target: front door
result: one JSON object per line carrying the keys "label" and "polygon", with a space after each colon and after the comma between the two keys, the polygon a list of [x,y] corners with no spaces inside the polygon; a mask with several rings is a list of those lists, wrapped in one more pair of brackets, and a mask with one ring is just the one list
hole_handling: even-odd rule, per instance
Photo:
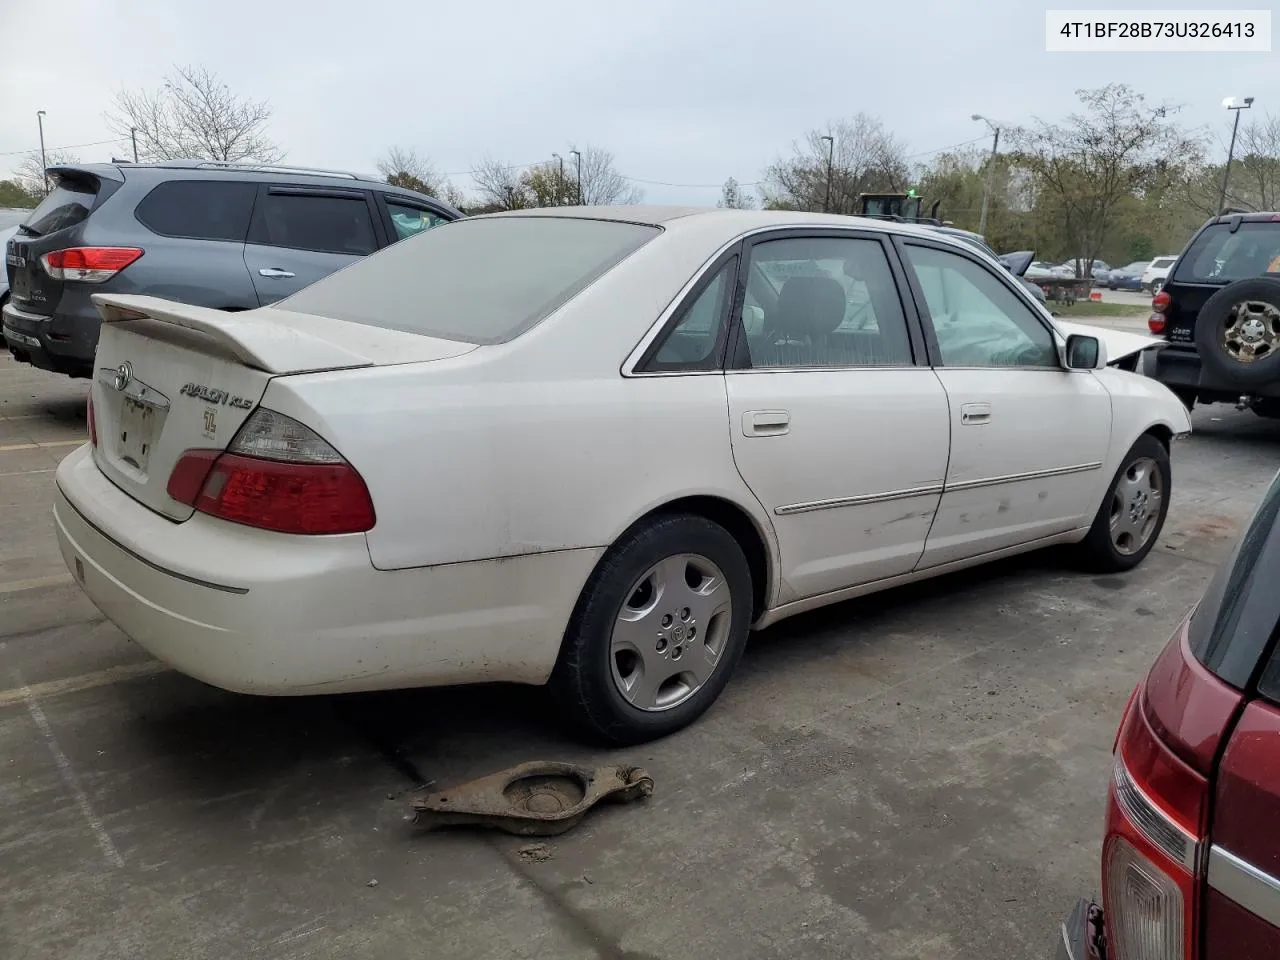
{"label": "front door", "polygon": [[885,239],[876,234],[766,237],[749,245],[737,346],[726,374],[732,448],[740,474],[772,518],[780,550],[781,603],[910,572],[920,555],[941,494],[948,454],[947,396],[930,368],[915,363],[907,316]]}
{"label": "front door", "polygon": [[271,304],[375,251],[379,246],[374,224],[375,210],[364,191],[284,186],[264,186],[256,204],[244,256],[260,305]]}
{"label": "front door", "polygon": [[1060,362],[1055,337],[1047,322],[1015,291],[1007,274],[964,254],[914,239],[900,246],[914,277],[937,374],[950,402],[951,453],[944,492],[920,567],[924,568],[971,557],[1089,525],[1099,505],[1099,475],[1110,445],[1111,397],[1092,371],[1067,371]]}

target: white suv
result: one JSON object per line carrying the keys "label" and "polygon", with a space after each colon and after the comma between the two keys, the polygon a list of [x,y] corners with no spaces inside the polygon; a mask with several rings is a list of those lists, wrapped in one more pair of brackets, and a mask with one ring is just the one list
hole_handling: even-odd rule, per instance
{"label": "white suv", "polygon": [[1176,261],[1177,255],[1154,258],[1142,273],[1141,282],[1142,289],[1153,295],[1159,292],[1168,277],[1170,270]]}

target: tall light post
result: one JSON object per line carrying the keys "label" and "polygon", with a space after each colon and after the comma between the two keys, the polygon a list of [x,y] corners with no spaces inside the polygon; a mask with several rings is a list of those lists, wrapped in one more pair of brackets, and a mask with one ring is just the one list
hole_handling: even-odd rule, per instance
{"label": "tall light post", "polygon": [[578,205],[583,206],[583,190],[581,168],[581,153],[577,150],[570,150],[570,154],[575,156],[576,162],[577,196]]}
{"label": "tall light post", "polygon": [[138,154],[136,138],[137,127],[130,127],[133,155],[133,161],[136,165],[138,161]]}
{"label": "tall light post", "polygon": [[978,231],[979,234],[985,234],[990,198],[994,188],[994,177],[1000,132],[999,126],[984,116],[975,113],[970,117],[974,121],[984,121],[993,132],[993,140],[987,179],[984,188]]}
{"label": "tall light post", "polygon": [[826,190],[823,210],[825,214],[830,212],[830,206],[832,183],[834,139],[829,135],[823,135],[819,139],[828,142],[827,174],[826,179]]}
{"label": "tall light post", "polygon": [[1249,109],[1254,101],[1254,97],[1245,97],[1241,102],[1237,103],[1234,97],[1229,97],[1223,100],[1223,106],[1235,112],[1232,135],[1221,189],[1218,207],[1219,213],[1225,208],[1226,196],[1228,186],[1231,163],[1233,162],[1234,147],[1237,135],[1240,116],[1240,112],[1245,109]]}
{"label": "tall light post", "polygon": [[37,110],[37,117],[39,129],[39,133],[41,157],[41,172],[45,195],[47,196],[49,192],[49,186],[48,177],[46,171],[46,159],[43,129],[43,118],[46,114],[46,110]]}
{"label": "tall light post", "polygon": [[555,206],[562,205],[563,193],[563,186],[565,182],[564,175],[564,161],[562,156],[556,152],[551,155],[558,161],[559,169],[559,176],[556,187],[556,195]]}

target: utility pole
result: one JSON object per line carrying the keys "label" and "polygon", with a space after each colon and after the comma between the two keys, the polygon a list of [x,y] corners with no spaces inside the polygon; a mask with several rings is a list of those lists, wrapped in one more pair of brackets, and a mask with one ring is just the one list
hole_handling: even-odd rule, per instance
{"label": "utility pole", "polygon": [[830,212],[833,169],[833,159],[834,141],[831,135],[826,135],[819,138],[828,143],[827,171],[826,182],[826,188],[823,211],[825,213]]}
{"label": "utility pole", "polygon": [[983,116],[974,113],[971,119],[985,121],[994,133],[987,179],[984,188],[978,232],[985,235],[990,199],[994,189],[994,178],[1000,133],[1000,128]]}
{"label": "utility pole", "polygon": [[564,175],[564,164],[563,157],[556,152],[551,155],[558,161],[559,167],[559,177],[556,185],[555,200],[555,206],[562,205],[563,195],[563,187],[565,182]]}
{"label": "utility pole", "polygon": [[50,190],[48,178],[46,171],[46,158],[43,128],[43,118],[46,114],[46,110],[38,110],[37,115],[39,130],[40,147],[41,157],[41,172],[45,195],[47,196]]}
{"label": "utility pole", "polygon": [[138,154],[136,138],[136,127],[131,127],[131,136],[133,152],[133,161],[136,165],[138,161]]}
{"label": "utility pole", "polygon": [[1234,150],[1241,111],[1250,108],[1253,102],[1254,97],[1245,97],[1240,105],[1235,102],[1235,98],[1230,97],[1223,100],[1223,106],[1235,112],[1232,135],[1221,189],[1218,207],[1219,214],[1225,208],[1227,190],[1231,165],[1233,161]]}
{"label": "utility pole", "polygon": [[577,196],[578,205],[582,207],[583,203],[582,175],[581,172],[581,153],[577,150],[571,150],[570,153],[575,156],[576,162]]}

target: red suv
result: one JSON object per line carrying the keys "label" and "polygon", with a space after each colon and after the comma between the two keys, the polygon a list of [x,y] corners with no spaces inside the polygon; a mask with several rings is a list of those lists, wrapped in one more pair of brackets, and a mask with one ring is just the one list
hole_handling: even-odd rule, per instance
{"label": "red suv", "polygon": [[1081,901],[1063,928],[1057,957],[1078,960],[1243,960],[1280,957],[1280,650],[1280,478],[1278,474],[1233,552],[1129,699],[1116,738],[1102,853],[1102,905]]}

